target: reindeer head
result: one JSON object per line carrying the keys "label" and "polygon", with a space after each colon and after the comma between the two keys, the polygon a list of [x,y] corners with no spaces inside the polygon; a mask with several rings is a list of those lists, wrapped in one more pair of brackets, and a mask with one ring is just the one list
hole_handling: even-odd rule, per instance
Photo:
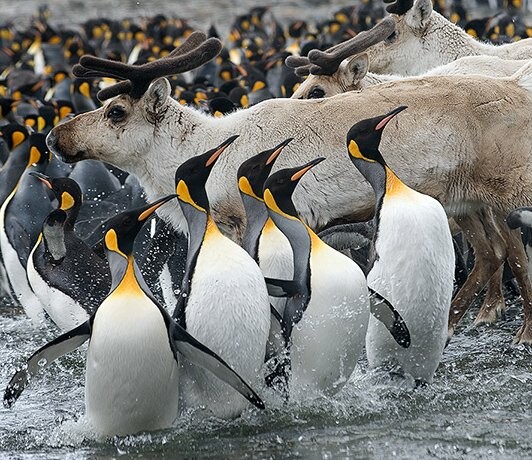
{"label": "reindeer head", "polygon": [[146,161],[146,156],[163,142],[170,143],[172,137],[166,133],[176,129],[175,120],[170,121],[167,116],[168,110],[175,110],[176,104],[171,98],[171,89],[168,80],[162,77],[192,70],[217,56],[221,48],[221,42],[215,38],[207,39],[202,32],[194,32],[182,45],[166,57],[146,64],[136,66],[89,56],[83,56],[73,70],[75,76],[90,77],[111,77],[122,80],[118,83],[99,92],[99,99],[107,102],[97,110],[79,115],[70,120],[55,127],[48,136],[47,141],[49,148],[66,162],[71,163],[86,159],[104,160],[135,173]]}
{"label": "reindeer head", "polygon": [[330,48],[325,51],[312,50],[307,57],[301,57],[289,56],[286,60],[287,67],[293,67],[299,76],[308,76],[291,98],[306,99],[329,97],[346,91],[360,89],[360,83],[368,69],[368,58],[366,54],[358,54],[393,34],[395,29],[395,21],[391,18],[386,18],[368,31],[362,32],[353,38]]}
{"label": "reindeer head", "polygon": [[[292,97],[302,99],[327,97],[347,91],[362,89],[361,81],[368,72],[408,75],[417,74],[433,66],[439,65],[441,62],[431,62],[433,49],[426,46],[425,40],[429,19],[433,16],[431,0],[407,0],[399,0],[387,6],[387,11],[392,14],[368,31],[360,33],[356,37],[332,47],[325,51],[314,50],[310,52],[308,58],[291,56],[286,59],[287,66],[294,68],[299,76],[308,76]],[[355,56],[365,50],[367,55]],[[395,0],[383,0],[388,3]]]}
{"label": "reindeer head", "polygon": [[[431,20],[437,13],[433,13],[432,0],[404,0],[398,0],[386,7],[387,11],[391,13],[390,17],[395,21],[395,32],[379,43],[367,50],[370,63],[369,71],[383,74],[416,75],[432,67],[441,64],[431,62],[435,51],[431,47],[427,46],[428,30]],[[394,0],[383,0],[388,3]]]}
{"label": "reindeer head", "polygon": [[306,79],[293,94],[291,98],[300,99],[315,99],[329,97],[348,91],[359,90],[362,88],[362,81],[368,70],[369,65],[368,56],[365,52],[353,56],[343,61],[336,72],[331,75],[309,75]]}

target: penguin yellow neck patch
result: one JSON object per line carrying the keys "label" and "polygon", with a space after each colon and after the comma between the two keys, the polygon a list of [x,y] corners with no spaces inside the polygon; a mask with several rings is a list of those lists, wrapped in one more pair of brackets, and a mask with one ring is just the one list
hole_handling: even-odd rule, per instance
{"label": "penguin yellow neck patch", "polygon": [[269,216],[263,228],[262,233],[265,234],[269,233],[277,229],[276,225],[270,217]]}
{"label": "penguin yellow neck patch", "polygon": [[176,188],[176,192],[178,196],[178,199],[192,206],[198,210],[202,212],[207,212],[204,208],[195,203],[191,196],[187,185],[184,180],[180,180]]}
{"label": "penguin yellow neck patch", "polygon": [[213,217],[209,215],[208,217],[206,229],[204,237],[204,241],[206,241],[213,238],[217,238],[221,236],[223,236],[222,235],[216,224],[212,218]]}
{"label": "penguin yellow neck patch", "polygon": [[239,178],[238,183],[239,189],[241,192],[258,200],[261,202],[264,202],[264,200],[256,195],[253,190],[251,186],[247,177],[243,176]]}
{"label": "penguin yellow neck patch", "polygon": [[61,196],[61,202],[60,209],[65,211],[70,209],[74,206],[75,202],[75,201],[71,194],[67,192],[63,192]]}
{"label": "penguin yellow neck patch", "polygon": [[407,194],[412,190],[407,186],[386,166],[385,168],[386,174],[386,191],[385,196],[389,197],[393,197]]}
{"label": "penguin yellow neck patch", "polygon": [[118,285],[113,292],[112,295],[117,295],[121,296],[128,295],[133,295],[137,296],[141,295],[145,295],[141,288],[135,275],[134,264],[134,260],[131,255],[128,259],[128,264],[126,270],[122,279]]}
{"label": "penguin yellow neck patch", "polygon": [[348,147],[349,154],[354,158],[361,159],[370,162],[375,162],[375,160],[372,160],[367,158],[361,153],[357,143],[353,140],[351,140]]}

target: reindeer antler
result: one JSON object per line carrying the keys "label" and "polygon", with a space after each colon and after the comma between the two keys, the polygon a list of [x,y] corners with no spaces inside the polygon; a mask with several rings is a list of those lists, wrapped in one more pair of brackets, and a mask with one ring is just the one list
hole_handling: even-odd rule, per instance
{"label": "reindeer antler", "polygon": [[391,4],[387,6],[386,9],[387,12],[392,14],[403,15],[413,7],[414,0],[382,0],[386,3]]}
{"label": "reindeer antler", "polygon": [[81,57],[79,63],[73,67],[73,74],[78,77],[88,78],[93,77],[112,77],[123,81],[102,90],[98,94],[98,98],[103,101],[119,94],[128,94],[133,98],[138,99],[145,93],[151,82],[157,78],[185,72],[198,67],[209,61],[218,55],[222,46],[220,40],[213,38],[207,39],[203,32],[193,32],[181,46],[165,57],[142,65],[132,65],[87,55]]}
{"label": "reindeer antler", "polygon": [[289,56],[285,61],[287,66],[295,69],[296,74],[300,76],[304,76],[310,73],[316,75],[331,75],[335,73],[344,59],[361,52],[391,35],[395,29],[395,22],[392,17],[387,17],[368,31],[361,32],[354,37],[346,41],[336,45],[324,51],[314,49],[309,52],[308,58],[297,56]]}

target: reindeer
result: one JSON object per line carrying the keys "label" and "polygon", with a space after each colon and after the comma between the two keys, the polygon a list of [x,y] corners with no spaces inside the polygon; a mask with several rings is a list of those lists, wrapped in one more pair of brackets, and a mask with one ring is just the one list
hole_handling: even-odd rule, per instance
{"label": "reindeer", "polygon": [[[301,98],[328,97],[345,91],[356,90],[384,82],[397,80],[423,71],[422,76],[441,75],[457,75],[478,73],[495,77],[511,75],[527,62],[519,59],[532,59],[532,38],[501,46],[497,46],[481,43],[434,11],[430,0],[398,0],[386,8],[392,14],[371,30],[372,36],[365,32],[324,52],[316,50],[310,52],[308,57],[287,57],[287,65],[296,69],[296,73],[301,76],[309,75],[292,97]],[[494,323],[506,307],[502,290],[502,265],[507,257],[516,271],[515,275],[525,302],[529,301],[528,293],[532,291],[528,277],[522,272],[527,260],[517,232],[509,233],[502,214],[485,209],[469,209],[464,210],[448,209],[449,214],[454,216],[473,248],[475,256],[475,263],[472,272],[453,300],[449,324],[449,336],[453,335],[456,326],[473,300],[488,285],[485,298],[474,324]]]}
{"label": "reindeer", "polygon": [[[350,167],[345,148],[345,134],[354,123],[400,105],[410,106],[405,116],[391,127],[382,142],[383,150],[389,152],[390,164],[405,181],[423,193],[436,197],[447,207],[490,205],[504,213],[528,203],[532,195],[532,122],[529,111],[532,100],[532,63],[510,78],[498,79],[476,76],[454,77],[428,77],[373,86],[360,93],[352,92],[321,100],[272,99],[221,118],[214,118],[172,100],[169,81],[162,77],[192,68],[191,62],[204,63],[219,52],[221,45],[216,39],[209,39],[187,53],[136,66],[85,56],[73,70],[78,77],[112,77],[123,81],[105,90],[105,99],[113,95],[101,108],[77,116],[54,128],[48,136],[49,148],[67,162],[94,159],[109,162],[138,176],[150,198],[174,191],[173,172],[185,160],[236,133],[240,134],[230,154],[220,159],[207,185],[214,218],[227,233],[238,241],[245,225],[245,214],[237,187],[236,172],[241,162],[268,146],[290,137],[295,138],[276,167],[281,168],[305,162],[320,155],[327,157],[327,165],[305,179],[294,196],[296,206],[303,219],[317,231],[336,222],[349,222],[369,219],[373,209],[373,193],[361,176]],[[532,342],[532,304],[525,306],[525,322],[517,335],[520,342]],[[183,233],[186,228],[181,211],[176,207],[161,214]],[[397,123],[405,124],[399,131]]]}

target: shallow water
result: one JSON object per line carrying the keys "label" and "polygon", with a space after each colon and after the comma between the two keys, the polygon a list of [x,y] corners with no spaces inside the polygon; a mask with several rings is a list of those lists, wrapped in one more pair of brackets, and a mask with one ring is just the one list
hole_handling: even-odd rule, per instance
{"label": "shallow water", "polygon": [[[103,440],[96,440],[83,421],[83,386],[85,349],[73,353],[47,369],[30,384],[12,410],[0,409],[0,458],[29,458],[33,459],[122,457],[127,458],[150,458],[162,456],[206,458],[351,458],[486,458],[532,458],[532,350],[511,345],[513,335],[521,321],[521,308],[513,306],[507,313],[507,319],[494,327],[460,329],[446,351],[432,385],[414,390],[408,381],[391,381],[386,377],[368,371],[363,359],[350,382],[338,395],[305,404],[282,404],[271,394],[265,397],[268,408],[264,411],[250,410],[235,421],[201,420],[192,414],[179,418],[174,430]],[[34,329],[24,315],[0,308],[0,389],[4,389],[15,368],[37,348],[56,335],[54,331]],[[471,316],[464,322],[471,324]]]}

